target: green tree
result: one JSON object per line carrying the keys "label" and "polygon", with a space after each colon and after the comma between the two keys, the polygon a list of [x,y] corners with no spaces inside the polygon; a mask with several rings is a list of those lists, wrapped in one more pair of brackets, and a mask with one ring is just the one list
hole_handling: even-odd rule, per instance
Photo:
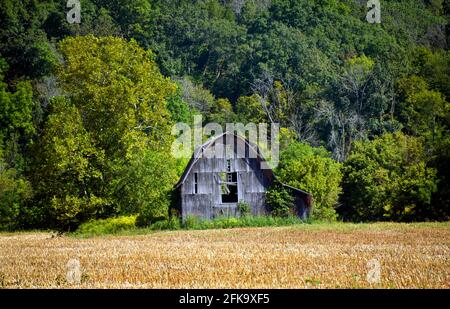
{"label": "green tree", "polygon": [[19,174],[24,170],[25,166],[23,153],[24,149],[30,141],[35,131],[35,126],[33,120],[33,112],[36,106],[33,100],[33,93],[30,81],[19,81],[14,87],[15,92],[10,92],[6,83],[3,82],[4,73],[7,71],[8,66],[4,60],[0,57],[0,143],[3,147],[3,158],[9,167],[14,167]]}
{"label": "green tree", "polygon": [[208,118],[208,122],[216,122],[222,125],[223,127],[227,123],[232,123],[235,119],[235,115],[233,111],[232,106],[229,100],[228,99],[224,99],[220,98],[222,99],[217,99],[214,103],[209,113]]}
{"label": "green tree", "polygon": [[429,85],[423,78],[416,76],[409,76],[398,81],[397,86],[398,90],[399,106],[397,111],[398,117],[404,125],[407,133],[417,136],[424,136],[431,147],[435,147],[436,142],[444,132],[446,124],[446,118],[450,109],[450,104],[446,102],[445,98],[440,92],[429,89]]}
{"label": "green tree", "polygon": [[16,91],[13,93],[7,91],[5,84],[0,82],[0,136],[7,137],[14,133],[20,133],[28,135],[33,134],[35,130],[33,123],[32,114],[34,103],[32,99],[32,89],[29,82],[19,82],[16,87]]}
{"label": "green tree", "polygon": [[167,104],[167,108],[171,114],[171,118],[173,123],[183,122],[184,123],[192,123],[194,111],[190,109],[189,105],[183,100],[183,91],[181,85],[178,85],[176,93],[172,96],[168,98]]}
{"label": "green tree", "polygon": [[32,196],[32,188],[30,183],[24,175],[25,166],[24,148],[29,142],[30,137],[35,131],[32,114],[34,106],[32,89],[31,84],[27,81],[20,81],[15,86],[15,92],[10,92],[6,83],[3,82],[4,76],[8,68],[6,61],[0,57],[0,228],[18,228],[21,215],[21,211]]}
{"label": "green tree", "polygon": [[434,52],[425,47],[422,46],[415,49],[413,54],[414,68],[417,74],[425,78],[431,89],[441,92],[448,100],[450,96],[450,91],[448,86],[450,83],[450,74],[448,73],[450,69],[450,51],[439,49]]}
{"label": "green tree", "polygon": [[312,194],[314,203],[312,215],[313,219],[326,220],[334,220],[336,216],[335,208],[338,203],[338,198],[342,190],[340,186],[342,175],[340,169],[342,165],[332,159],[325,149],[321,148],[314,148],[302,143],[292,142],[280,155],[280,163],[276,171],[277,175],[282,182],[294,187],[304,190]]}
{"label": "green tree", "polygon": [[8,73],[8,81],[25,76],[34,78],[43,76],[50,73],[57,63],[57,59],[56,54],[46,36],[44,29],[44,25],[49,15],[55,8],[52,2],[48,1],[16,0],[1,0],[0,5],[2,8],[0,11],[0,54],[7,61],[10,66]]}
{"label": "green tree", "polygon": [[254,123],[256,124],[266,122],[266,116],[262,108],[260,100],[256,94],[251,96],[243,96],[238,99],[236,103],[236,113],[239,121],[245,124],[248,123]]}
{"label": "green tree", "polygon": [[64,39],[59,46],[65,60],[57,74],[65,96],[54,100],[36,151],[40,157],[35,163],[37,171],[35,180],[39,188],[39,204],[53,225],[63,229],[71,229],[88,219],[122,213],[137,213],[148,211],[160,215],[168,212],[167,188],[173,181],[175,165],[170,158],[169,152],[172,139],[170,132],[172,122],[166,101],[175,94],[175,84],[162,76],[152,58],[152,54],[141,49],[135,41],[128,42],[123,39],[110,37],[98,38],[91,36]]}
{"label": "green tree", "polygon": [[127,39],[135,38],[145,42],[145,35],[149,30],[150,25],[148,21],[152,20],[153,15],[152,4],[153,0],[92,0],[98,7],[108,11],[110,16],[115,22],[117,26],[121,28],[121,31]]}
{"label": "green tree", "polygon": [[14,168],[8,168],[7,164],[2,159],[2,154],[0,148],[0,229],[8,229],[17,228],[21,213],[21,210],[27,201],[29,201],[32,196],[32,191],[31,184],[24,178],[20,176]]}
{"label": "green tree", "polygon": [[212,108],[215,102],[215,99],[211,92],[200,85],[197,85],[188,78],[184,78],[179,81],[180,87],[183,92],[182,98],[188,105],[192,112],[197,112],[201,113],[206,116]]}
{"label": "green tree", "polygon": [[408,136],[399,132],[392,134],[386,134],[371,141],[362,142],[356,142],[353,151],[344,165],[344,176],[342,201],[344,205],[340,210],[340,214],[346,219],[369,221],[384,220],[407,221],[428,219],[433,215],[433,207],[440,207],[431,203],[432,194],[437,190],[436,170],[427,166],[425,159],[426,155],[421,142],[418,138]]}
{"label": "green tree", "polygon": [[95,146],[95,142],[92,135],[84,128],[80,111],[64,98],[60,97],[54,99],[51,104],[51,111],[45,125],[43,134],[36,150],[37,158],[34,180],[38,194],[38,201],[35,207],[42,208],[29,211],[34,212],[43,212],[46,222],[41,223],[63,230],[76,228],[78,224],[95,217],[103,212],[103,208],[109,203],[102,193],[102,184],[104,180],[102,169],[105,159],[103,151]]}
{"label": "green tree", "polygon": [[129,166],[125,166],[125,170],[121,179],[124,186],[120,192],[123,196],[118,199],[125,207],[135,206],[138,214],[137,220],[137,224],[142,226],[151,224],[159,220],[167,219],[168,217],[172,199],[172,192],[173,186],[177,179],[176,166],[174,160],[165,154],[149,150],[144,150],[144,152],[134,157],[130,162]]}
{"label": "green tree", "polygon": [[364,98],[367,94],[365,92],[369,81],[372,75],[373,70],[375,63],[373,60],[363,55],[356,57],[350,58],[346,63],[342,77],[341,85],[343,90],[345,94],[354,105],[354,107],[360,114],[363,109]]}
{"label": "green tree", "polygon": [[93,36],[83,36],[85,37],[67,38],[60,43],[60,49],[65,59],[64,66],[57,72],[64,90],[68,93],[71,100],[83,116],[83,123],[86,128],[95,138],[100,147],[105,150],[107,155],[121,156],[125,155],[130,144],[130,137],[140,135],[147,136],[145,142],[156,149],[161,149],[170,146],[171,115],[167,108],[167,99],[175,93],[176,85],[167,78],[163,77],[154,61],[152,53],[142,50],[134,40],[128,42],[123,39],[111,37],[97,38]]}

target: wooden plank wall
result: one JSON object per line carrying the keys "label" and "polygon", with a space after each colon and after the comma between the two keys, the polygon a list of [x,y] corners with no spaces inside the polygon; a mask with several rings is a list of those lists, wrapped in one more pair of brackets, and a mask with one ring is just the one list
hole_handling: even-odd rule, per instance
{"label": "wooden plank wall", "polygon": [[[221,204],[221,187],[218,181],[220,178],[220,173],[225,172],[227,167],[226,158],[199,158],[193,166],[190,173],[181,188],[181,198],[183,218],[192,215],[207,219],[220,215],[239,216],[238,211],[236,209],[237,204]],[[262,215],[266,214],[265,205],[265,192],[270,183],[270,181],[259,168],[259,163],[256,159],[242,158],[233,158],[231,161],[231,172],[237,172],[238,190],[238,200],[247,202],[252,206],[252,215]],[[197,173],[197,178],[198,182],[197,187],[198,193],[194,195],[194,173]]]}

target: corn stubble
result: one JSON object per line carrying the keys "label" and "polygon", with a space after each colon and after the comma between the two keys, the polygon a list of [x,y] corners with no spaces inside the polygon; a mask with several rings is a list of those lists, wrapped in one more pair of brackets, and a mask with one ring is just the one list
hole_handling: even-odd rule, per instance
{"label": "corn stubble", "polygon": [[[294,227],[162,232],[140,236],[114,236],[79,239],[65,236],[57,237],[44,233],[32,233],[0,235],[0,287],[7,288],[450,288],[450,229],[448,225],[434,227],[404,228],[400,226],[386,229],[375,228],[347,230],[322,229],[318,230]],[[80,282],[72,282],[67,279],[67,262],[73,259],[79,260],[81,276]],[[371,269],[367,262],[374,259],[380,262],[379,282],[367,281],[367,274]]]}

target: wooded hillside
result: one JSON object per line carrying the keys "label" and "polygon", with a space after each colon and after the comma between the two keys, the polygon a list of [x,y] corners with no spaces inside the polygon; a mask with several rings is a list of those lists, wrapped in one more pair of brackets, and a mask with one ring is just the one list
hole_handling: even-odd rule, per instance
{"label": "wooded hillside", "polygon": [[381,23],[367,23],[367,0],[110,0],[81,0],[81,24],[67,23],[67,1],[0,0],[0,229],[51,228],[70,230],[91,219],[134,214],[143,225],[168,218],[172,198],[171,191],[187,161],[171,158],[172,125],[178,122],[192,123],[193,116],[201,113],[204,122],[281,123],[281,162],[275,172],[283,182],[311,192],[314,197],[314,220],[391,221],[449,220],[450,212],[449,164],[450,160],[450,77],[449,28],[450,2],[446,0],[381,0]]}

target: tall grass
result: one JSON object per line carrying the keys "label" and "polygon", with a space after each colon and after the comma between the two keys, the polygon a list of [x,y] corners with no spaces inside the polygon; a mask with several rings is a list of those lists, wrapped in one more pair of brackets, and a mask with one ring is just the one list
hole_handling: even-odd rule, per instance
{"label": "tall grass", "polygon": [[189,216],[183,221],[175,217],[165,220],[156,222],[149,226],[144,228],[139,228],[135,226],[136,216],[123,217],[95,220],[83,224],[71,235],[80,236],[96,236],[105,235],[128,234],[143,234],[154,231],[169,230],[195,230],[218,229],[223,229],[247,227],[287,226],[306,223],[295,217],[290,217],[254,216],[246,216],[239,218],[219,217],[212,220],[201,219],[194,216]]}
{"label": "tall grass", "polygon": [[203,220],[196,217],[187,217],[185,221],[181,224],[182,228],[190,230],[218,229],[236,228],[245,227],[258,227],[281,226],[285,226],[305,223],[306,222],[294,217],[283,217],[261,216],[245,216],[240,218],[230,217],[232,218],[224,217],[219,217],[212,220]]}
{"label": "tall grass", "polygon": [[136,229],[136,225],[135,224],[136,220],[136,216],[121,216],[123,217],[118,217],[103,219],[94,220],[81,224],[78,228],[73,234],[77,235],[90,236],[113,234],[129,230]]}

